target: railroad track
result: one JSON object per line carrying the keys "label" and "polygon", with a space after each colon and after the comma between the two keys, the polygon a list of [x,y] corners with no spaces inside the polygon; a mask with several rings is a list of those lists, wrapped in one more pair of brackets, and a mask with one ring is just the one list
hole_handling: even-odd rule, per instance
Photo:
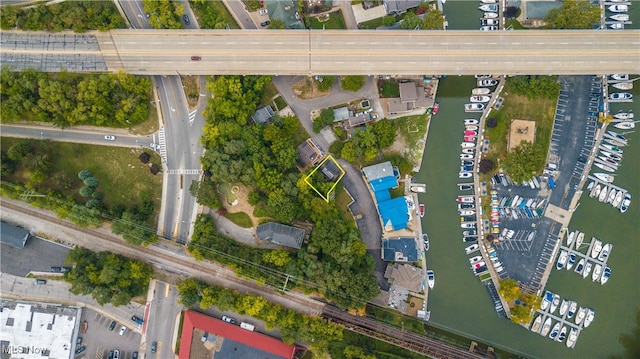
{"label": "railroad track", "polygon": [[347,313],[332,306],[326,305],[322,313],[323,317],[343,326],[344,328],[397,346],[433,358],[477,359],[496,357],[489,354],[473,353],[429,337],[424,336],[416,333],[396,328],[379,322],[369,318],[354,316]]}

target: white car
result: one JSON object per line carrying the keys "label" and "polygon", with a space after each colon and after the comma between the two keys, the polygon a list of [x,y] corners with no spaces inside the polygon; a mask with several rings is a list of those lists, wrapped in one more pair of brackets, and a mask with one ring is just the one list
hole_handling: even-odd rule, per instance
{"label": "white car", "polygon": [[106,135],[104,136],[105,140],[113,141],[117,138],[115,136],[111,135]]}
{"label": "white car", "polygon": [[262,9],[259,11],[259,15],[264,15],[268,14],[268,10],[266,9]]}
{"label": "white car", "polygon": [[120,336],[121,334],[121,336],[125,333],[127,328],[124,326],[123,325],[120,329],[119,334]]}
{"label": "white car", "polygon": [[160,144],[152,143],[150,143],[149,147],[152,149],[157,150],[159,151],[160,149]]}

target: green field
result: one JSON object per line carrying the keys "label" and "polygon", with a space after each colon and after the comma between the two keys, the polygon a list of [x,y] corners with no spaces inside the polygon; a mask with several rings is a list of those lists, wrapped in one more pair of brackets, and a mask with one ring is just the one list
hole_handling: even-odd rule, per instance
{"label": "green field", "polygon": [[243,228],[249,228],[253,227],[253,223],[249,215],[244,212],[238,212],[234,213],[226,212],[225,217],[235,224]]}
{"label": "green field", "polygon": [[346,29],[346,27],[342,14],[340,10],[329,14],[329,18],[327,21],[321,22],[315,17],[310,18],[311,29],[316,29]]}

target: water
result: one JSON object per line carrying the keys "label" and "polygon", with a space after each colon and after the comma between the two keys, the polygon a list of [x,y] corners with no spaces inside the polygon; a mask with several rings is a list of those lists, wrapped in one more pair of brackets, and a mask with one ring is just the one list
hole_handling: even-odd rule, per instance
{"label": "water", "polygon": [[[620,333],[630,333],[635,325],[635,316],[640,300],[639,272],[640,234],[636,221],[640,216],[640,143],[640,135],[636,133],[627,134],[631,145],[626,147],[622,165],[614,183],[629,190],[633,197],[630,209],[624,214],[610,206],[584,196],[569,227],[586,233],[585,241],[593,235],[614,244],[609,262],[613,275],[605,286],[583,279],[571,271],[553,271],[547,286],[551,290],[595,309],[596,317],[590,327],[583,331],[574,350],[567,349],[563,343],[555,343],[497,316],[486,289],[470,271],[461,232],[455,199],[459,192],[455,184],[466,181],[457,179],[463,119],[479,116],[464,113],[463,107],[475,82],[472,77],[448,77],[440,82],[438,97],[440,110],[431,123],[421,172],[417,175],[418,181],[427,184],[428,192],[420,195],[420,201],[426,204],[427,213],[422,226],[430,238],[430,250],[427,255],[428,267],[436,272],[436,285],[429,295],[429,306],[432,323],[465,335],[531,357],[599,357],[622,353],[623,348],[617,340]],[[634,104],[612,104],[613,111],[634,109],[640,115],[640,105]],[[640,88],[635,88],[634,97],[640,97]]]}

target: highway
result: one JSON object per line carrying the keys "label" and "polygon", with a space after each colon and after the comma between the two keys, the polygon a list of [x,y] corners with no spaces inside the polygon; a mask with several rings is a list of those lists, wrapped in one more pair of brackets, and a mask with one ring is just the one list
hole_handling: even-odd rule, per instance
{"label": "highway", "polygon": [[[195,75],[221,74],[320,75],[366,75],[389,74],[403,75],[446,74],[468,75],[482,73],[514,75],[519,74],[599,74],[640,72],[640,30],[623,30],[617,31],[587,30],[471,31],[466,30],[444,31],[412,31],[336,30],[313,31],[299,30],[114,30],[96,35],[101,50],[81,48],[77,50],[72,46],[27,46],[30,37],[18,31],[4,31],[0,33],[3,49],[0,60],[20,68],[20,59],[47,55],[76,54],[91,57],[103,52],[109,72],[124,70],[129,73],[145,75],[188,73]],[[57,44],[60,35],[50,35],[46,40]],[[201,60],[192,62],[191,56],[200,56]]]}

